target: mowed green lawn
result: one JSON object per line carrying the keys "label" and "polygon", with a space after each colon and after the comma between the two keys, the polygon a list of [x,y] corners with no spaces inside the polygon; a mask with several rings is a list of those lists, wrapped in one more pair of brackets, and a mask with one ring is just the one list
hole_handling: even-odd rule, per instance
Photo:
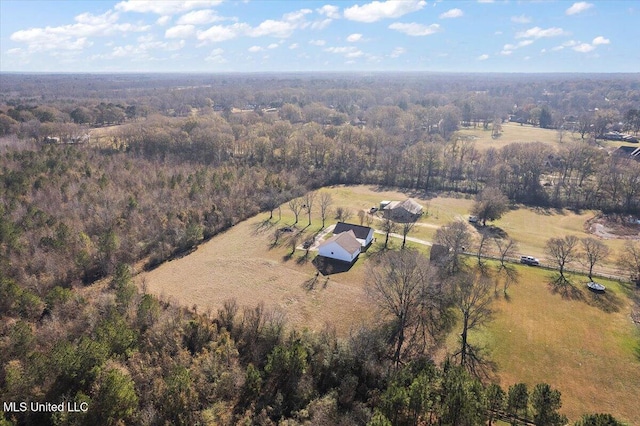
{"label": "mowed green lawn", "polygon": [[[587,278],[583,276],[572,276],[575,291],[570,299],[553,291],[549,284],[551,272],[538,268],[520,266],[521,282],[509,288],[509,300],[499,295],[493,305],[495,312],[494,319],[486,328],[472,335],[471,343],[481,343],[488,349],[489,357],[498,365],[496,374],[503,389],[521,381],[528,384],[530,391],[536,383],[545,382],[562,391],[562,411],[574,422],[584,413],[597,412],[608,412],[632,424],[637,424],[640,419],[640,405],[637,400],[640,393],[640,333],[630,318],[631,302],[627,295],[630,289],[616,282],[601,280],[608,287],[605,294],[597,295],[586,289]],[[456,340],[454,334],[448,345],[454,347]]]}
{"label": "mowed green lawn", "polygon": [[[635,398],[640,392],[639,334],[630,318],[631,302],[623,287],[615,282],[603,281],[608,288],[606,295],[597,299],[584,288],[586,277],[573,278],[581,296],[570,300],[552,291],[548,284],[551,272],[545,269],[517,266],[522,274],[520,284],[510,287],[508,302],[500,296],[495,301],[496,316],[489,327],[474,335],[474,341],[485,343],[498,367],[496,375],[505,390],[515,382],[525,382],[532,387],[538,382],[547,382],[563,393],[563,412],[573,421],[585,412],[609,412],[633,424],[640,416],[640,407]],[[192,254],[167,263],[138,277],[140,283],[145,282],[149,291],[175,300],[184,305],[214,312],[228,299],[235,298],[240,306],[252,307],[261,302],[269,309],[285,314],[291,327],[320,330],[330,323],[343,338],[355,327],[373,321],[376,315],[375,305],[364,292],[369,257],[379,250],[384,237],[376,234],[377,242],[346,272],[318,278],[312,260],[316,254],[298,250],[292,255],[288,235],[281,237],[278,246],[273,246],[275,229],[294,224],[294,216],[285,203],[269,223],[266,212],[241,223],[203,244]],[[431,240],[438,227],[454,220],[466,220],[473,199],[444,197],[424,198],[422,194],[367,186],[337,186],[323,189],[331,193],[334,207],[343,206],[353,211],[352,223],[358,223],[357,210],[378,206],[381,200],[401,200],[410,196],[422,204],[426,212],[409,236]],[[585,237],[584,222],[593,216],[592,212],[545,211],[527,208],[509,211],[496,225],[520,243],[520,253],[544,257],[544,244],[549,237],[570,234]],[[301,215],[297,226],[308,239],[320,230],[321,221],[317,209],[308,228],[306,214]],[[429,248],[413,243],[408,244],[427,253]],[[605,240],[614,248],[622,244],[616,240]],[[455,348],[457,329],[452,335],[450,345]],[[399,248],[400,240],[392,239],[392,248]],[[327,227],[336,222],[333,215],[326,222]]]}

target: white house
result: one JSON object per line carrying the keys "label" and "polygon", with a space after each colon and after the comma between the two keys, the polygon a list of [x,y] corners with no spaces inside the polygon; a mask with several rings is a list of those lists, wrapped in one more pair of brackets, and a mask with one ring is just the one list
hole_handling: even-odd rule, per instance
{"label": "white house", "polygon": [[363,226],[341,222],[338,222],[335,226],[333,233],[336,234],[351,231],[354,233],[356,238],[360,243],[363,248],[369,246],[373,240],[374,230],[370,227]]}
{"label": "white house", "polygon": [[342,261],[352,263],[356,260],[361,250],[361,244],[357,239],[353,231],[347,231],[335,235],[325,241],[318,247],[319,255],[328,258]]}

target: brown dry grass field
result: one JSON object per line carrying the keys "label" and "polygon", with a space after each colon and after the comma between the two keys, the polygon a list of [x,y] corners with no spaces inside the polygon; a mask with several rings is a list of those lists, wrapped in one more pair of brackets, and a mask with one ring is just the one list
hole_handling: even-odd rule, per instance
{"label": "brown dry grass field", "polygon": [[[553,291],[549,283],[551,272],[537,268],[520,267],[521,282],[509,288],[509,300],[499,295],[493,305],[496,315],[487,328],[471,336],[472,342],[486,346],[491,360],[497,364],[497,377],[504,389],[518,382],[526,382],[531,390],[536,383],[545,382],[561,391],[563,406],[561,412],[575,422],[583,413],[607,412],[632,424],[638,424],[640,412],[637,396],[640,392],[640,334],[630,318],[631,301],[628,296],[629,288],[616,282],[603,280],[608,289],[606,293],[597,295],[586,289],[587,277],[573,276],[574,293],[570,298]],[[451,349],[455,347],[457,336],[454,332],[449,343]]]}
{"label": "brown dry grass field", "polygon": [[[518,266],[522,274],[520,284],[510,287],[508,300],[498,296],[494,305],[497,315],[488,327],[474,336],[477,342],[485,343],[498,368],[496,376],[505,389],[513,383],[523,381],[532,387],[539,382],[547,382],[563,393],[563,413],[574,421],[585,412],[609,412],[628,421],[640,418],[640,406],[634,397],[640,392],[640,336],[630,317],[631,303],[627,288],[615,282],[603,281],[609,290],[600,300],[584,289],[585,277],[575,276],[571,278],[578,290],[571,299],[554,292],[548,284],[551,271]],[[269,215],[264,213],[238,224],[226,232],[201,245],[190,255],[166,263],[154,270],[138,275],[138,283],[146,282],[147,290],[191,307],[196,304],[199,311],[217,310],[226,299],[235,298],[240,306],[252,307],[262,301],[267,308],[283,312],[292,327],[319,330],[329,324],[335,327],[340,336],[346,336],[352,328],[375,319],[375,304],[365,296],[364,286],[368,258],[380,248],[382,237],[356,263],[349,271],[316,279],[316,269],[312,263],[313,253],[306,257],[302,249],[290,256],[291,246],[286,235],[273,247],[275,229],[293,224],[294,218],[287,206],[282,205],[280,220],[277,209],[271,222],[267,221]],[[430,241],[438,227],[453,220],[466,218],[473,201],[469,198],[436,197],[423,199],[423,194],[366,186],[337,186],[323,189],[331,193],[334,207],[342,206],[354,211],[350,222],[357,223],[356,211],[379,205],[380,200],[401,200],[410,195],[423,205],[426,212],[410,236]],[[584,224],[595,213],[520,208],[509,212],[494,224],[520,243],[520,252],[544,258],[544,243],[549,237],[570,234],[585,237]],[[308,228],[306,215],[301,215],[297,226],[308,239],[320,230],[320,218],[317,212]],[[604,240],[615,250],[621,248],[621,240]],[[449,345],[454,347],[457,335],[454,330]],[[410,243],[426,252],[428,247]],[[394,239],[392,246],[396,249],[401,243]],[[326,224],[336,223],[331,217]]]}
{"label": "brown dry grass field", "polygon": [[[458,135],[468,138],[475,143],[476,148],[480,150],[484,150],[491,147],[498,149],[513,142],[542,142],[550,145],[559,146],[559,135],[557,130],[540,128],[529,125],[521,125],[517,123],[506,122],[502,124],[502,135],[495,139],[491,137],[492,132],[491,128],[485,130],[481,126],[474,129],[473,127],[467,128],[462,127],[457,132]],[[573,135],[569,132],[563,133],[563,142],[571,140],[578,135]]]}

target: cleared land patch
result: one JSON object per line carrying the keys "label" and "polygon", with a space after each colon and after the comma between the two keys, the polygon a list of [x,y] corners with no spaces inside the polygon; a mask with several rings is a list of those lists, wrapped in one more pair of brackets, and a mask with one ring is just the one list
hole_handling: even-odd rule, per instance
{"label": "cleared land patch", "polygon": [[[491,128],[485,130],[480,126],[474,129],[473,127],[461,127],[457,134],[475,143],[476,148],[480,150],[485,150],[491,147],[499,149],[513,142],[541,142],[556,146],[559,144],[559,135],[557,130],[545,129],[528,125],[521,125],[517,123],[506,122],[502,124],[502,131],[499,137],[492,139],[492,132]],[[563,133],[563,142],[571,140],[577,136],[579,140],[579,135],[573,135],[569,132]]]}

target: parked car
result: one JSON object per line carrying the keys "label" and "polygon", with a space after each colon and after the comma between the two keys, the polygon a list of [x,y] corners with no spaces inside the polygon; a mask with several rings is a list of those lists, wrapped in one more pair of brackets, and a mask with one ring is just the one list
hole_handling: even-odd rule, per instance
{"label": "parked car", "polygon": [[468,222],[469,221],[471,223],[477,223],[479,220],[480,219],[476,216],[469,216]]}
{"label": "parked car", "polygon": [[521,264],[524,264],[532,266],[538,266],[539,264],[539,260],[536,258],[532,256],[521,256],[520,261]]}

